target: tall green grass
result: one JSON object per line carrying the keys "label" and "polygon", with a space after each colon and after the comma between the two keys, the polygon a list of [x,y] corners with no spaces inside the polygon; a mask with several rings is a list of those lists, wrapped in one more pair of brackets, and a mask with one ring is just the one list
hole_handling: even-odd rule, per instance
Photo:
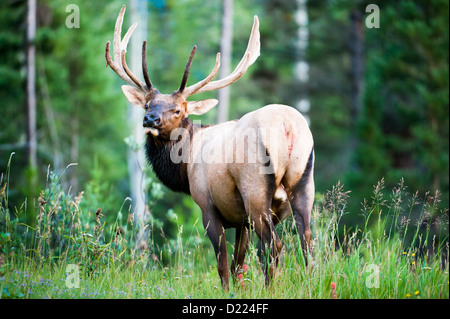
{"label": "tall green grass", "polygon": [[[132,218],[122,218],[129,213],[119,206],[116,215],[108,219],[102,214],[101,206],[86,207],[83,202],[85,194],[70,195],[62,189],[59,176],[49,173],[46,187],[35,202],[36,218],[31,224],[25,223],[25,206],[11,208],[8,204],[8,181],[10,177],[7,172],[0,179],[0,293],[2,298],[315,298],[333,298],[331,283],[335,285],[336,298],[449,298],[448,265],[448,210],[439,208],[439,193],[426,194],[422,201],[417,193],[409,193],[403,181],[391,191],[385,190],[383,179],[376,185],[370,198],[362,201],[360,215],[362,223],[355,227],[348,227],[342,222],[347,214],[348,191],[339,183],[326,193],[317,197],[312,216],[314,247],[309,257],[316,265],[306,268],[293,218],[289,218],[277,227],[284,246],[274,281],[267,287],[257,256],[258,239],[252,235],[246,259],[247,271],[241,274],[227,292],[221,288],[212,247],[199,220],[190,228],[177,223],[177,238],[168,239],[164,245],[158,246],[152,241],[152,233],[163,230],[152,221],[143,227],[149,232],[145,244],[135,235],[142,231],[134,225]],[[229,242],[228,251],[231,259],[233,245]],[[179,223],[176,214],[172,221]],[[75,278],[80,278],[75,288]]]}

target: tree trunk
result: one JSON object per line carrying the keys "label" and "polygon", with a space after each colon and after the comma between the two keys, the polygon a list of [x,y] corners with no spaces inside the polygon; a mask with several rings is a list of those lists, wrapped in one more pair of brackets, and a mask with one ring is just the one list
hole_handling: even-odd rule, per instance
{"label": "tree trunk", "polygon": [[35,47],[34,43],[36,32],[36,0],[28,0],[27,25],[27,86],[26,84],[27,92],[27,147],[28,161],[31,168],[36,167],[37,161],[36,148],[37,144],[36,135],[36,107],[35,84]]}
{"label": "tree trunk", "polygon": [[[145,176],[143,170],[145,166],[145,161],[144,150],[141,148],[129,148],[128,153],[128,167],[130,179],[130,184],[131,196],[134,206],[135,225],[138,230],[142,230],[146,215],[144,185]],[[148,12],[147,11],[147,5],[145,0],[130,0],[130,21],[139,23],[134,32],[130,42],[131,70],[138,70],[142,69],[141,58],[142,43],[146,38]],[[135,143],[142,144],[145,138],[142,128],[142,122],[144,114],[142,109],[133,105],[129,104],[128,109],[128,123]],[[138,233],[138,244],[140,239],[144,239],[143,233]]]}
{"label": "tree trunk", "polygon": [[295,14],[295,19],[298,26],[297,45],[297,56],[294,73],[295,83],[297,83],[299,95],[296,107],[302,114],[309,123],[310,119],[308,115],[310,108],[310,102],[307,95],[307,86],[309,79],[309,65],[306,60],[306,51],[308,44],[308,39],[309,35],[308,26],[307,0],[297,0],[297,10]]}
{"label": "tree trunk", "polygon": [[[232,38],[233,14],[233,0],[223,0],[223,16],[222,23],[221,50],[221,64],[220,75],[219,73],[221,79],[227,76],[231,71]],[[218,113],[217,122],[219,123],[224,122],[228,120],[229,105],[230,95],[230,87],[229,86],[219,90],[218,95],[219,104],[218,107]]]}

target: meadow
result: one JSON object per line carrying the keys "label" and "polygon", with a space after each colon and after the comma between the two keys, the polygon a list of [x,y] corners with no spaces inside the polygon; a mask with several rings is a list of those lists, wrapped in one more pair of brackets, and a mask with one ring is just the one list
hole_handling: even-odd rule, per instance
{"label": "meadow", "polygon": [[[360,226],[348,228],[342,221],[348,212],[347,200],[351,193],[338,183],[325,194],[318,194],[312,215],[314,240],[313,252],[309,257],[316,265],[305,267],[299,240],[293,219],[289,218],[277,227],[284,246],[274,281],[266,287],[257,255],[257,237],[252,236],[246,260],[245,272],[241,272],[228,291],[222,291],[211,246],[199,219],[187,230],[179,223],[177,237],[159,245],[154,242],[152,234],[161,230],[152,222],[140,228],[136,226],[123,205],[117,208],[116,220],[107,222],[100,207],[86,208],[83,204],[86,193],[72,195],[62,189],[59,176],[49,172],[47,185],[38,198],[13,209],[8,207],[8,173],[2,175],[0,191],[0,298],[58,299],[75,298],[115,299],[204,298],[238,299],[242,298],[373,299],[404,299],[449,298],[448,251],[448,210],[439,207],[439,193],[429,194],[422,201],[417,193],[408,192],[403,180],[392,190],[385,190],[383,180],[374,186],[371,197],[361,201],[360,215],[362,222]],[[36,210],[34,223],[24,223],[30,204]],[[137,234],[142,234],[146,230],[145,246]],[[232,253],[233,244],[229,241],[228,254]]]}

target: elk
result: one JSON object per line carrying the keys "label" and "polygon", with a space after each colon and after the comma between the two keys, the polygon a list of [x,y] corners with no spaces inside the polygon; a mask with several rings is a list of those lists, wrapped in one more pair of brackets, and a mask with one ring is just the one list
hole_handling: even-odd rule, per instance
{"label": "elk", "polygon": [[162,94],[153,85],[148,75],[145,40],[142,46],[142,69],[144,82],[138,79],[128,68],[125,57],[127,44],[136,25],[132,25],[121,40],[121,31],[125,9],[123,5],[115,24],[113,60],[110,54],[110,41],[106,45],[105,55],[107,63],[116,74],[129,85],[122,85],[122,91],[129,102],[145,109],[143,124],[146,135],[145,151],[147,159],[160,181],[173,191],[189,194],[201,209],[203,225],[215,251],[218,272],[223,288],[228,290],[230,274],[228,263],[225,229],[236,228],[235,248],[231,266],[231,273],[234,278],[243,266],[251,229],[255,231],[261,241],[260,258],[267,284],[273,277],[283,247],[274,226],[293,213],[300,238],[300,244],[305,256],[311,247],[312,236],[310,219],[314,196],[314,182],[313,177],[314,157],[313,138],[306,120],[298,111],[289,106],[276,104],[268,105],[246,114],[241,119],[214,125],[205,126],[194,123],[188,118],[189,114],[202,115],[219,103],[215,98],[197,101],[187,101],[189,96],[226,87],[237,81],[255,61],[260,53],[259,19],[255,16],[247,48],[240,62],[232,73],[220,80],[212,81],[220,66],[220,53],[217,53],[215,66],[207,77],[195,84],[186,87],[190,69],[197,46],[193,47],[185,68],[179,88],[171,94]]}

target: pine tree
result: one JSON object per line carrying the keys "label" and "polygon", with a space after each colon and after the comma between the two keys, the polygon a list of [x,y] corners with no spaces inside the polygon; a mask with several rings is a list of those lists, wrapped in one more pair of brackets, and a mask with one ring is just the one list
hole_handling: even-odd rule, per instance
{"label": "pine tree", "polygon": [[448,11],[449,5],[447,1],[434,0],[425,2],[415,1],[384,2],[380,4],[381,18],[381,28],[367,31],[367,64],[364,109],[359,125],[358,139],[359,143],[355,156],[355,168],[351,179],[354,189],[369,185],[384,176],[387,184],[396,184],[401,177],[405,178],[411,189],[426,191],[441,190],[447,206],[449,186],[449,144],[448,47],[449,43],[448,24]]}

